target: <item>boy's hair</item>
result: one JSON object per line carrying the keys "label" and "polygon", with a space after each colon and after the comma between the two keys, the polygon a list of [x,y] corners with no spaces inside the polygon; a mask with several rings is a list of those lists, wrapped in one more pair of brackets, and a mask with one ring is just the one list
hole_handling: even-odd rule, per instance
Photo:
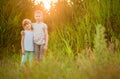
{"label": "boy's hair", "polygon": [[24,19],[22,22],[23,29],[26,25],[27,24],[31,23],[30,24],[32,23],[31,20],[28,19]]}
{"label": "boy's hair", "polygon": [[42,11],[38,10],[35,10],[34,14],[39,14],[43,15]]}

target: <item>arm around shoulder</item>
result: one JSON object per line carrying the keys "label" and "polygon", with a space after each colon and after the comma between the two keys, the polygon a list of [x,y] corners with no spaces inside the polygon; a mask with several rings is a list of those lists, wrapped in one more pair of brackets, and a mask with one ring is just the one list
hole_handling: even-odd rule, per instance
{"label": "arm around shoulder", "polygon": [[21,36],[23,36],[24,35],[24,31],[22,30],[21,32]]}

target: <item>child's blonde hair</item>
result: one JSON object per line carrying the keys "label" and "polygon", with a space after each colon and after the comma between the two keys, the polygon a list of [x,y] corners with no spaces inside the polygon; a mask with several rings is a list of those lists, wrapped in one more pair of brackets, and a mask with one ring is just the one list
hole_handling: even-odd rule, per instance
{"label": "child's blonde hair", "polygon": [[31,24],[32,23],[31,20],[27,19],[24,19],[22,22],[23,29],[26,25],[27,24]]}
{"label": "child's blonde hair", "polygon": [[[22,26],[24,29],[27,24],[32,24],[31,20],[29,19],[24,19],[22,22]],[[31,29],[33,30],[32,26]]]}

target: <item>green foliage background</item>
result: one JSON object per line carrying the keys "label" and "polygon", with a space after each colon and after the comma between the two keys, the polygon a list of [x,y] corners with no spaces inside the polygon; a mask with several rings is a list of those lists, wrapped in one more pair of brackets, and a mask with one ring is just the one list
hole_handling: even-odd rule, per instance
{"label": "green foliage background", "polygon": [[[11,79],[24,79],[39,79],[37,78],[46,79],[100,79],[118,79],[120,78],[119,73],[120,75],[120,66],[119,62],[120,58],[119,52],[120,54],[120,21],[120,5],[119,7],[120,0],[70,0],[69,4],[66,0],[59,0],[55,3],[51,3],[51,8],[49,11],[45,9],[42,2],[38,5],[34,5],[34,1],[28,0],[0,0],[0,64],[1,62],[0,71],[0,79],[5,79],[9,77]],[[35,67],[31,70],[26,68],[26,70],[24,71],[19,71],[19,67],[21,55],[20,53],[21,51],[20,42],[21,38],[20,31],[22,30],[21,23],[24,18],[28,18],[32,20],[32,22],[35,22],[33,15],[35,9],[39,9],[43,11],[44,15],[44,22],[48,25],[49,37],[49,44],[47,53],[44,61],[34,66]],[[10,74],[13,73],[14,75]],[[11,69],[11,71],[8,70]],[[37,74],[32,74],[35,73]],[[5,75],[7,74],[8,76]]]}
{"label": "green foliage background", "polygon": [[[34,10],[39,9],[43,11],[44,15],[44,21],[48,24],[49,28],[49,34],[52,34],[52,32],[57,32],[55,36],[60,35],[62,36],[62,33],[64,36],[62,37],[66,40],[69,40],[69,43],[73,43],[76,44],[79,42],[80,48],[88,47],[92,47],[93,45],[93,40],[95,32],[95,26],[98,24],[102,24],[105,28],[105,32],[107,40],[109,41],[113,40],[118,39],[120,38],[119,30],[120,26],[119,21],[120,17],[120,13],[119,8],[120,10],[119,4],[119,0],[105,0],[107,1],[101,0],[77,0],[71,0],[68,4],[67,0],[61,1],[59,1],[56,3],[51,4],[51,8],[48,12],[43,6],[40,6],[44,3],[40,3],[39,5],[35,5],[33,4],[35,3],[30,0],[10,0],[6,1],[2,0],[0,2],[1,5],[0,10],[0,17],[1,21],[0,26],[0,47],[4,47],[14,45],[19,47],[19,43],[15,43],[19,41],[20,43],[20,33],[19,33],[22,28],[21,27],[21,21],[25,18],[29,18],[34,22],[33,14]],[[75,46],[70,44],[73,47],[77,48],[79,46],[77,45]],[[72,50],[76,50],[78,49],[74,49]],[[61,33],[59,32],[60,30],[61,32]]]}

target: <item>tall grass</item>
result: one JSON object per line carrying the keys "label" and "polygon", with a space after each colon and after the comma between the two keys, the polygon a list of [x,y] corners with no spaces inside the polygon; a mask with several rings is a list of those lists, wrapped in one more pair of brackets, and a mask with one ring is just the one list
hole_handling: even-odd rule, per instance
{"label": "tall grass", "polygon": [[[22,22],[23,18],[27,18],[29,17],[28,10],[30,13],[30,8],[33,6],[31,5],[32,3],[31,1],[31,4],[29,0],[28,1],[26,0],[27,1],[21,0],[22,1],[17,0],[13,1],[15,0],[9,0],[7,1],[1,0],[0,11],[0,20],[1,18],[0,27],[0,48],[3,47],[10,47],[11,45],[11,48],[13,44],[14,45],[18,48],[21,48],[17,45],[16,41],[17,42],[19,41],[20,43],[20,30],[22,29],[21,24],[21,20]],[[26,5],[22,4],[24,3],[28,3]]]}
{"label": "tall grass", "polygon": [[[11,13],[10,17],[5,15],[9,15],[5,12],[10,11],[7,6],[3,6],[0,10],[1,12],[0,17],[2,20],[0,26],[0,43],[1,47],[0,52],[3,52],[0,56],[0,79],[53,79],[118,79],[120,78],[119,73],[120,75],[120,65],[119,63],[120,57],[119,38],[118,40],[117,42],[109,43],[115,45],[112,47],[116,46],[116,48],[113,54],[112,50],[114,49],[110,48],[108,50],[107,41],[105,37],[107,31],[110,35],[112,32],[112,36],[110,38],[114,39],[119,37],[119,35],[117,36],[116,32],[118,33],[119,31],[113,31],[112,27],[115,26],[119,25],[118,21],[116,20],[119,20],[119,11],[117,15],[117,11],[119,7],[118,4],[119,0],[114,1],[110,0],[78,0],[71,0],[71,3],[69,8],[71,13],[72,13],[70,20],[66,19],[65,19],[59,23],[59,20],[55,21],[58,17],[57,13],[54,17],[52,16],[55,20],[50,21],[50,26],[54,29],[49,32],[49,45],[48,50],[46,53],[45,59],[42,62],[38,63],[34,62],[32,69],[27,66],[23,69],[20,68],[21,55],[20,52],[20,37],[19,33],[21,29],[20,28],[19,22],[21,18],[23,18],[19,12],[18,11],[16,15],[16,11],[15,8],[11,8]],[[115,23],[112,23],[113,13],[117,16],[113,19],[115,19]],[[116,7],[114,12],[112,12],[114,6],[115,7]],[[14,2],[8,2],[8,4],[12,4]],[[62,16],[61,20],[67,16]],[[10,45],[6,48],[4,47],[8,45]],[[59,5],[56,7],[59,7],[60,3]],[[25,8],[24,10],[21,11],[25,11]],[[23,3],[22,6],[24,6]]]}
{"label": "tall grass", "polygon": [[[96,57],[103,60],[105,57],[106,59],[108,54],[109,56],[108,52],[107,45],[105,37],[105,33],[104,35],[105,31],[105,28],[101,25],[97,25],[96,28],[96,32],[94,40],[94,51],[97,56]],[[103,57],[102,58],[102,56],[103,56]]]}
{"label": "tall grass", "polygon": [[[95,59],[92,59],[88,57],[90,56],[86,56],[82,54],[80,54],[74,59],[73,59],[70,57],[69,56],[60,54],[61,52],[60,50],[59,52],[59,56],[54,54],[54,52],[49,52],[46,56],[43,62],[38,63],[34,63],[32,68],[30,68],[28,67],[22,70],[20,67],[20,60],[21,56],[17,54],[12,55],[14,56],[8,57],[10,56],[3,58],[5,59],[0,60],[0,78],[3,79],[40,79],[38,78],[45,79],[102,79],[118,79],[120,78],[119,73],[120,75],[120,67],[119,63],[120,57],[119,52],[117,52],[108,56],[110,58],[106,61],[102,60],[102,64],[101,61],[99,61],[96,62]],[[103,53],[102,55],[104,55]]]}

